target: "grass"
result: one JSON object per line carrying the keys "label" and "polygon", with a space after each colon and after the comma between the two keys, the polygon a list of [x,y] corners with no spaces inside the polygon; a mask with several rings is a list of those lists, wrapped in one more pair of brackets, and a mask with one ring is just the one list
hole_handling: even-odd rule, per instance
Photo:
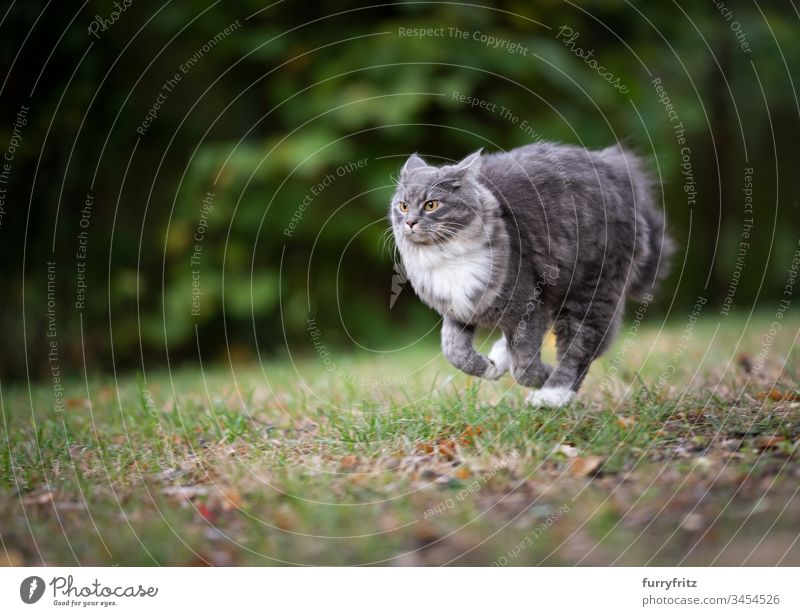
{"label": "grass", "polygon": [[429,346],[387,355],[333,355],[325,365],[317,356],[204,369],[187,366],[176,372],[76,380],[65,385],[65,412],[55,412],[51,385],[3,387],[0,432],[0,560],[14,565],[373,564],[630,565],[799,564],[800,407],[796,337],[800,320],[786,317],[762,368],[754,367],[771,319],[744,320],[729,316],[720,322],[702,319],[686,338],[686,323],[622,331],[615,348],[595,364],[576,404],[554,412],[523,407],[524,391],[508,378],[490,384],[457,373]]}

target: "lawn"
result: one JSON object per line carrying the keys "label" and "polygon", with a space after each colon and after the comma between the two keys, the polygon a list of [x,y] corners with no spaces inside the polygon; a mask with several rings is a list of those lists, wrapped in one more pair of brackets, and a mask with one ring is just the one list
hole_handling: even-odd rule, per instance
{"label": "lawn", "polygon": [[770,314],[748,319],[733,315],[690,322],[678,319],[662,327],[654,317],[638,329],[628,320],[614,348],[594,366],[576,403],[555,412],[523,407],[524,391],[508,377],[490,384],[455,372],[429,343],[385,355],[333,352],[323,361],[314,351],[244,364],[186,365],[176,371],[74,379],[65,385],[65,411],[56,413],[51,384],[3,386],[0,432],[0,560],[17,565],[276,565],[280,564],[521,565],[735,565],[800,564],[800,451],[800,407],[797,338],[800,317],[785,315],[778,335],[769,343]]}

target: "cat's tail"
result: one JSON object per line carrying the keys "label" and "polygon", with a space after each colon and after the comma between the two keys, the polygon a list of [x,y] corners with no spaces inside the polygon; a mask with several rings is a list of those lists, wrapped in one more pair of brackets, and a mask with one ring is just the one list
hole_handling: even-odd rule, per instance
{"label": "cat's tail", "polygon": [[627,294],[630,299],[641,300],[649,294],[653,294],[662,280],[669,274],[671,258],[675,251],[675,244],[667,233],[665,215],[658,206],[653,194],[654,183],[643,162],[638,156],[620,148],[619,152],[626,160],[634,190],[634,209],[637,223],[636,236],[636,244],[630,281]]}
{"label": "cat's tail", "polygon": [[634,266],[628,291],[628,295],[631,299],[640,300],[657,289],[659,283],[666,278],[670,270],[670,262],[675,249],[674,243],[667,233],[665,227],[664,214],[651,207],[647,206],[638,215],[640,221],[644,221],[641,238],[637,238],[637,255],[634,255]]}

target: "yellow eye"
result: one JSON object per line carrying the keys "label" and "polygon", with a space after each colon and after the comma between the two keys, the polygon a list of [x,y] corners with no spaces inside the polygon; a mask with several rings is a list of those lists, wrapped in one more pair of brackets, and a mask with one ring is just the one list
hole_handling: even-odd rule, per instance
{"label": "yellow eye", "polygon": [[409,208],[408,204],[405,202],[399,202],[398,205],[399,210],[404,213],[408,212]]}
{"label": "yellow eye", "polygon": [[429,212],[433,211],[438,208],[439,204],[439,202],[435,200],[431,200],[424,203],[424,210]]}

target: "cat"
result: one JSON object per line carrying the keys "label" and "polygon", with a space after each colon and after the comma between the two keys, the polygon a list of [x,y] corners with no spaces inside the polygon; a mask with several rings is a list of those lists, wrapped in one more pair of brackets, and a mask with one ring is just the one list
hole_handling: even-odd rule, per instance
{"label": "cat", "polygon": [[[652,183],[641,158],[618,145],[594,152],[577,146],[538,142],[506,152],[484,154],[481,149],[457,163],[436,167],[414,154],[403,164],[389,211],[393,234],[407,276],[418,297],[442,316],[441,347],[447,360],[466,374],[496,380],[508,371],[519,384],[534,389],[525,399],[529,405],[557,407],[569,404],[577,393],[591,363],[608,348],[618,330],[626,298],[648,297],[657,283],[666,276],[674,245],[666,233],[664,216],[653,200]],[[473,338],[477,327],[499,328],[503,334],[486,357],[474,349]],[[553,368],[542,361],[540,351],[544,335],[552,327],[556,336],[557,364]]]}

